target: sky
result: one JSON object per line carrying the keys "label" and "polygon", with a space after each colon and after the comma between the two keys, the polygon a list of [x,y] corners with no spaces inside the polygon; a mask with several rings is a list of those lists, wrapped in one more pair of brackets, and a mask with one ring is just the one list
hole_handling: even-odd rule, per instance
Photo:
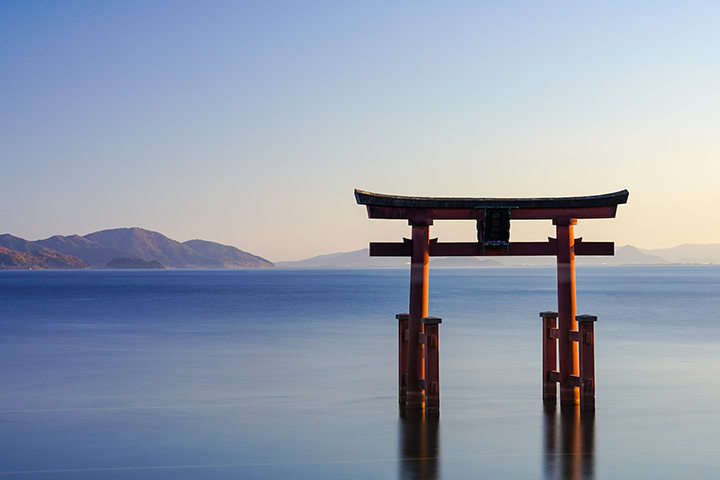
{"label": "sky", "polygon": [[[684,243],[720,243],[720,2],[523,2],[227,1],[190,2],[0,1],[0,231],[31,240],[124,227],[142,227],[182,241],[198,238],[231,245],[274,261],[297,260],[321,254],[358,250],[372,241],[399,241],[411,233],[406,221],[368,219],[365,209],[354,202],[353,189],[400,195],[466,197],[544,197],[593,195],[629,189],[629,203],[618,208],[617,219],[579,220],[575,236],[644,248],[665,248]],[[464,221],[437,221],[430,234],[442,241],[474,241],[475,223]],[[517,221],[512,223],[512,241],[541,241],[555,232],[550,221]]]}

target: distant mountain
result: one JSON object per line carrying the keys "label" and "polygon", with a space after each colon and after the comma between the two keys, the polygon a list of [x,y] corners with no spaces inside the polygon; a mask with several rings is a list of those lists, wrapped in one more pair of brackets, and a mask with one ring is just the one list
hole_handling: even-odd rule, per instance
{"label": "distant mountain", "polygon": [[617,249],[614,256],[576,256],[576,264],[581,265],[649,265],[668,264],[669,262],[660,256],[647,254],[630,245],[626,245]]}
{"label": "distant mountain", "polygon": [[192,249],[197,253],[206,257],[216,259],[221,261],[224,268],[261,268],[274,267],[273,263],[263,258],[243,251],[233,246],[228,246],[213,242],[201,240],[191,240],[182,243],[186,246]]}
{"label": "distant mountain", "polygon": [[87,262],[93,267],[103,267],[110,261],[117,258],[130,257],[130,253],[111,246],[105,246],[81,236],[78,235],[64,236],[57,235],[43,240],[38,240],[32,243],[40,245],[44,248],[50,249],[65,254],[74,256],[81,258]]}
{"label": "distant mountain", "polygon": [[[291,262],[276,262],[277,267],[294,267],[317,268],[331,267],[338,268],[376,267],[407,267],[411,259],[404,257],[370,257],[368,248],[350,252],[342,252],[317,256],[303,260]],[[431,258],[430,267],[471,267],[502,266],[502,262],[492,259],[479,259],[475,257],[466,257],[444,258]]]}
{"label": "distant mountain", "polygon": [[369,257],[369,248],[359,250],[350,252],[344,252],[322,255],[298,261],[277,262],[275,266],[282,267],[299,267],[312,268],[335,267],[353,268],[358,267],[403,267],[409,265],[409,258],[399,257]]}
{"label": "distant mountain", "polygon": [[200,255],[191,248],[167,237],[159,233],[135,227],[133,228],[121,228],[101,231],[89,234],[83,237],[105,247],[113,247],[126,253],[122,256],[138,258],[148,261],[157,261],[168,267],[177,268],[219,268],[223,266],[220,260]]}
{"label": "distant mountain", "polygon": [[683,244],[671,248],[657,249],[639,249],[641,252],[653,255],[658,255],[672,263],[691,264],[695,264],[720,263],[720,244]]}
{"label": "distant mountain", "polygon": [[146,261],[141,259],[128,257],[114,259],[108,262],[105,267],[107,269],[163,269],[166,267],[157,261]]}
{"label": "distant mountain", "polygon": [[9,234],[0,235],[0,246],[12,250],[22,252],[26,252],[42,250],[44,247],[36,242],[32,242]]}
{"label": "distant mountain", "polygon": [[90,268],[89,264],[81,259],[49,250],[23,251],[12,250],[4,247],[0,247],[0,269],[75,269]]}
{"label": "distant mountain", "polygon": [[[645,265],[668,264],[668,261],[656,255],[649,255],[630,245],[627,245],[616,249],[614,256],[576,256],[576,265]],[[534,265],[556,265],[556,260],[554,256],[519,256],[515,257],[496,257],[504,264],[508,266]]]}
{"label": "distant mountain", "polygon": [[[720,244],[684,244],[675,247],[664,249],[641,249],[628,245],[617,248],[614,256],[576,256],[576,265],[660,265],[673,263],[692,264],[720,264]],[[409,257],[369,257],[369,249],[363,249],[351,252],[344,252],[318,256],[294,262],[277,262],[278,267],[397,267],[409,265]],[[500,256],[491,258],[485,257],[444,257],[431,258],[430,267],[509,266],[532,265],[556,265],[556,259],[552,256]]]}
{"label": "distant mountain", "polygon": [[184,244],[171,239],[159,233],[139,228],[121,228],[95,232],[84,236],[72,235],[67,237],[58,235],[42,240],[31,242],[8,234],[0,235],[0,246],[19,252],[41,251],[45,249],[66,255],[70,255],[83,260],[95,268],[103,268],[112,260],[124,258],[135,258],[150,262],[158,262],[170,268],[247,268],[274,267],[272,263],[262,258],[240,250],[234,247],[200,240],[192,240]]}
{"label": "distant mountain", "polygon": [[669,263],[667,260],[657,255],[653,255],[645,253],[630,245],[625,245],[625,246],[618,248],[615,253],[614,257],[609,257],[614,260],[614,263],[621,264],[665,264]]}
{"label": "distant mountain", "polygon": [[[322,255],[303,260],[292,262],[277,262],[278,267],[344,267],[348,268],[357,267],[399,267],[409,265],[410,259],[405,257],[369,257],[369,249]],[[431,258],[429,267],[477,267],[500,266],[543,265],[556,265],[556,259],[552,256],[500,256],[491,258],[485,257],[443,257]],[[658,255],[649,254],[647,250],[641,250],[629,245],[617,249],[614,256],[576,256],[576,265],[645,265],[668,264],[668,260]],[[720,260],[720,245],[706,245],[706,252],[715,252],[711,247],[717,247],[718,256]]]}

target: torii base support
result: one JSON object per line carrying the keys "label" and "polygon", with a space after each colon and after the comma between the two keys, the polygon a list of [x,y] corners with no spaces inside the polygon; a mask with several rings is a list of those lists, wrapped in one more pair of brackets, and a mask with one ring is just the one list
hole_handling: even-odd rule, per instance
{"label": "torii base support", "polygon": [[411,350],[409,345],[412,340],[409,328],[410,315],[406,313],[396,314],[399,330],[399,372],[398,376],[399,390],[399,403],[401,408],[424,409],[427,414],[439,414],[440,398],[439,361],[439,326],[442,322],[442,318],[432,317],[426,317],[422,318],[423,331],[418,334],[415,340],[424,353],[420,370],[425,376],[418,376],[417,383],[422,393],[422,402],[419,406],[417,401],[409,402],[407,393],[408,381],[408,358]]}
{"label": "torii base support", "polygon": [[[562,376],[558,370],[557,354],[558,348],[558,340],[561,336],[557,326],[558,312],[540,312],[543,322],[543,338],[542,342],[543,358],[542,374],[543,384],[543,402],[547,405],[555,405],[557,401],[557,386],[559,382],[561,389],[570,390],[579,389],[579,395],[573,395],[578,401],[581,409],[594,410],[595,405],[594,338],[594,324],[597,320],[597,316],[587,315],[581,315],[574,317],[578,325],[578,331],[572,330],[565,332],[569,342],[577,342],[577,351],[574,345],[570,346],[571,353],[577,356],[579,367],[579,375],[570,372],[567,376]],[[563,384],[563,377],[567,378],[567,383]]]}

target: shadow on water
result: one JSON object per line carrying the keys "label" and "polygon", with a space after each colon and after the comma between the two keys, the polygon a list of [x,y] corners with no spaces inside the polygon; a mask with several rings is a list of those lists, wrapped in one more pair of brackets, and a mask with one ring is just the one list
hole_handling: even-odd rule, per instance
{"label": "shadow on water", "polygon": [[544,415],[544,476],[545,480],[558,479],[595,479],[594,450],[594,422],[595,414],[594,410],[581,410],[579,406],[563,406],[558,415],[555,405],[546,405]]}
{"label": "shadow on water", "polygon": [[423,410],[409,410],[401,409],[399,421],[399,461],[398,478],[404,480],[439,480],[440,465],[439,424],[439,415],[426,414]]}

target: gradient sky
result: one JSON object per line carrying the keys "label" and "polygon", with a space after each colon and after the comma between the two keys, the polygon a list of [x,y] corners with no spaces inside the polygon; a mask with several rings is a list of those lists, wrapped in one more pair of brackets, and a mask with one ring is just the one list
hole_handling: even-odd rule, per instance
{"label": "gradient sky", "polygon": [[[575,233],[588,239],[655,249],[685,243],[720,243],[720,2],[188,2],[0,1],[0,230],[29,240],[131,226],[157,231],[179,241],[199,238],[230,244],[275,261],[300,259],[320,254],[364,248],[369,241],[397,241],[410,233],[406,221],[371,220],[353,198],[353,188],[400,195],[498,197],[589,195],[628,189],[631,195],[614,220],[581,220]],[[476,228],[473,222],[437,222],[430,234],[446,241],[472,241]],[[554,233],[550,222],[513,222],[513,240],[541,240]]]}

